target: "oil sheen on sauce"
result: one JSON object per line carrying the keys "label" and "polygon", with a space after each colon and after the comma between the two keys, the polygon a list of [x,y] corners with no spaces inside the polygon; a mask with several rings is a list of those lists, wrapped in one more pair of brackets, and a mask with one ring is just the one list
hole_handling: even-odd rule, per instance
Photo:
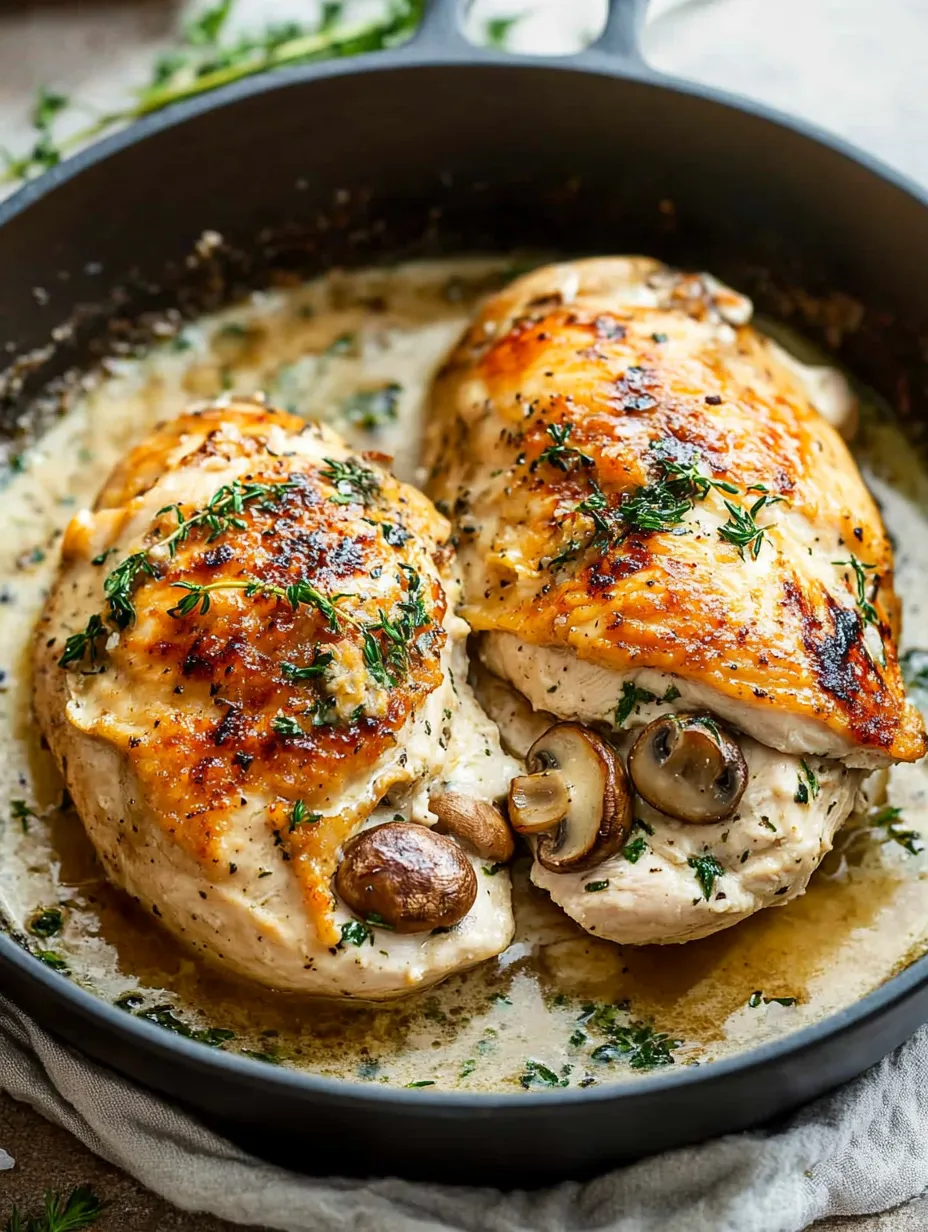
{"label": "oil sheen on sauce", "polygon": [[[667,947],[620,947],[587,936],[529,884],[525,865],[515,867],[517,939],[501,957],[405,1001],[374,1007],[302,999],[243,986],[190,958],[152,920],[106,883],[79,820],[62,799],[62,783],[38,738],[30,706],[29,637],[55,567],[58,539],[75,509],[90,504],[113,463],[158,421],[177,414],[192,401],[263,389],[272,403],[337,426],[357,448],[393,454],[400,477],[415,481],[418,440],[428,382],[481,295],[500,286],[513,271],[499,261],[469,260],[327,276],[311,284],[254,294],[249,301],[166,337],[143,356],[109,361],[71,400],[66,414],[19,458],[6,486],[0,514],[0,881],[0,913],[13,933],[54,968],[126,1010],[226,1049],[352,1081],[454,1089],[513,1090],[630,1080],[657,1062],[704,1063],[794,1030],[856,1000],[925,950],[928,931],[928,861],[917,833],[928,826],[925,769],[906,765],[871,777],[873,804],[900,810],[894,829],[852,818],[803,897],[705,940]],[[928,580],[928,478],[884,407],[866,398],[854,449],[896,543],[897,584],[910,634],[923,624]]]}

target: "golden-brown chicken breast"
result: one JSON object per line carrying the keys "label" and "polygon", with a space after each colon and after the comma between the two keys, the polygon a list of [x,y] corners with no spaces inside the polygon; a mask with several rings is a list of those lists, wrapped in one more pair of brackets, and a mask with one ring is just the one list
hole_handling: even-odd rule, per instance
{"label": "golden-brown chicken breast", "polygon": [[377,998],[405,993],[501,951],[512,936],[508,876],[484,877],[476,847],[429,830],[449,792],[464,812],[472,806],[504,845],[509,836],[489,802],[503,793],[513,767],[466,687],[465,626],[453,613],[456,591],[445,521],[423,495],[395,480],[373,456],[353,456],[333,432],[255,403],[238,403],[187,414],[157,430],[115,469],[92,512],[77,514],[64,536],[61,569],[37,634],[35,702],[40,723],[109,876],[148,907],[179,938],[231,970],[282,989]]}
{"label": "golden-brown chicken breast", "polygon": [[847,412],[853,402],[837,374],[809,373],[748,325],[751,304],[706,276],[681,275],[645,258],[614,258],[553,265],[520,279],[485,305],[435,381],[427,442],[428,492],[454,519],[464,582],[464,615],[478,634],[481,658],[539,711],[624,733],[649,724],[632,787],[655,804],[654,775],[700,777],[703,791],[722,789],[706,776],[720,754],[704,748],[708,729],[685,718],[707,712],[721,748],[735,730],[743,761],[726,767],[728,811],[716,818],[674,815],[669,804],[627,841],[635,845],[591,876],[535,867],[535,879],[592,931],[622,941],[686,940],[800,893],[852,806],[860,769],[920,758],[927,747],[922,720],[905,695],[895,650],[900,617],[889,544],[879,514],[840,435],[822,413]]}

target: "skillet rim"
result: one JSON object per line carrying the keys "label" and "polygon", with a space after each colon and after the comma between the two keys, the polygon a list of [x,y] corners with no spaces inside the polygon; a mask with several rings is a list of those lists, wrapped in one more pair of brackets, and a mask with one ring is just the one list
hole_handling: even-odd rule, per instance
{"label": "skillet rim", "polygon": [[[596,1087],[527,1092],[422,1091],[327,1077],[288,1067],[272,1067],[237,1053],[215,1049],[174,1034],[122,1010],[81,986],[47,969],[6,931],[0,931],[0,969],[7,963],[38,991],[47,993],[51,1003],[97,1023],[139,1049],[168,1063],[180,1055],[192,1069],[307,1097],[322,1096],[359,1104],[396,1105],[436,1113],[511,1111],[585,1105],[659,1095],[662,1090],[705,1085],[811,1052],[818,1046],[872,1022],[928,984],[928,952],[863,997],[812,1024],[722,1060],[671,1069]],[[62,185],[126,149],[206,113],[254,96],[320,79],[404,70],[455,68],[543,70],[607,76],[701,100],[787,130],[807,142],[825,148],[909,197],[917,205],[928,211],[928,192],[905,174],[814,123],[720,89],[661,73],[640,61],[611,56],[595,46],[575,57],[516,56],[491,49],[466,48],[441,51],[418,46],[415,37],[408,43],[389,50],[280,69],[241,80],[150,115],[93,144],[28,183],[0,203],[0,227],[4,227]]]}

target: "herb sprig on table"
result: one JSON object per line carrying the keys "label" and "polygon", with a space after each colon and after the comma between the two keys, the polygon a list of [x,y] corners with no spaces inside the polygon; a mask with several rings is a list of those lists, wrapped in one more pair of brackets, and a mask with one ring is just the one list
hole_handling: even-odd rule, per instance
{"label": "herb sprig on table", "polygon": [[15,1203],[5,1225],[5,1232],[78,1232],[91,1226],[102,1214],[107,1204],[101,1201],[97,1195],[89,1186],[76,1187],[65,1199],[58,1193],[49,1189],[45,1191],[43,1212],[27,1218]]}
{"label": "herb sprig on table", "polygon": [[0,149],[5,169],[0,175],[0,184],[32,179],[58,164],[67,154],[132,121],[231,83],[269,70],[328,58],[381,50],[407,40],[418,26],[424,9],[424,0],[391,0],[384,16],[363,21],[344,22],[344,3],[323,2],[319,21],[310,26],[293,22],[272,23],[256,34],[228,35],[235,0],[220,0],[204,10],[184,28],[176,48],[157,59],[148,82],[137,93],[135,100],[124,108],[106,113],[57,140],[54,129],[72,111],[72,100],[45,86],[39,92],[32,110],[33,139],[31,147],[18,155]]}

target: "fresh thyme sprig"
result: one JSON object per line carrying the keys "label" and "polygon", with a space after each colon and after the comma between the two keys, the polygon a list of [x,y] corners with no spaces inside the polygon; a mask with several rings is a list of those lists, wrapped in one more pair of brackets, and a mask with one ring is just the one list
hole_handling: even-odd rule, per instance
{"label": "fresh thyme sprig", "polygon": [[325,457],[326,466],[319,474],[336,488],[335,494],[329,498],[333,503],[343,505],[357,503],[367,506],[374,502],[380,488],[379,481],[374,471],[353,459],[341,460]]}
{"label": "fresh thyme sprig", "polygon": [[328,598],[309,582],[300,580],[285,587],[259,581],[255,579],[231,579],[204,584],[180,581],[171,584],[175,587],[189,592],[177,604],[168,610],[169,615],[176,618],[183,618],[197,611],[204,615],[210,610],[212,592],[242,590],[246,597],[274,598],[288,602],[294,611],[302,605],[314,607],[327,618],[331,632],[341,632],[340,620],[355,623],[351,618],[336,610],[335,603],[339,599],[352,596],[344,593]]}
{"label": "fresh thyme sprig", "polygon": [[535,470],[539,464],[547,463],[556,469],[566,472],[578,465],[589,467],[594,465],[593,459],[579,449],[567,443],[572,433],[574,425],[568,421],[558,424],[552,423],[546,424],[546,432],[552,441],[532,464],[530,469]]}
{"label": "fresh thyme sprig", "polygon": [[[90,617],[84,629],[68,637],[58,663],[63,669],[88,658],[92,667],[99,659],[99,642],[109,636],[109,627],[123,631],[135,622],[137,614],[133,599],[134,591],[145,577],[157,577],[157,569],[150,555],[154,547],[167,547],[172,558],[179,544],[185,542],[193,529],[204,525],[210,532],[206,543],[211,543],[230,529],[242,529],[247,525],[241,516],[247,505],[266,511],[286,493],[299,486],[292,481],[270,484],[234,481],[224,485],[211,497],[205,508],[186,519],[179,504],[162,507],[156,517],[173,512],[177,520],[176,529],[149,548],[131,554],[106,575],[103,586],[107,606],[106,623],[97,612]],[[189,602],[191,611],[196,603],[188,597],[177,608]],[[209,610],[209,597],[206,593],[203,611]]]}
{"label": "fresh thyme sprig", "polygon": [[[863,562],[851,554],[848,560],[833,561],[834,566],[851,568],[855,576],[856,592],[856,602],[859,609],[864,623],[879,627],[880,622],[877,610],[867,595],[868,579],[866,575],[867,570],[875,571],[878,566]],[[874,599],[879,585],[879,578],[876,576],[873,595]]]}
{"label": "fresh thyme sprig", "polygon": [[0,183],[29,179],[56,165],[67,154],[118,127],[187,99],[209,92],[223,85],[283,66],[379,50],[409,39],[421,20],[425,0],[391,0],[385,16],[342,26],[342,3],[323,3],[320,21],[312,28],[293,23],[270,24],[262,33],[226,41],[224,37],[233,6],[232,0],[219,0],[185,28],[179,48],[159,58],[148,83],[131,106],[107,113],[56,143],[51,124],[66,108],[69,100],[47,88],[40,91],[33,113],[35,137],[32,147],[20,157],[3,152],[6,168]]}
{"label": "fresh thyme sprig", "polygon": [[763,538],[767,528],[756,524],[756,516],[765,507],[781,502],[785,498],[771,495],[763,485],[752,485],[746,491],[761,493],[748,510],[728,500],[724,502],[730,518],[718,531],[720,537],[738,547],[740,556],[743,560],[746,548],[754,560],[758,557],[762,546]]}
{"label": "fresh thyme sprig", "polygon": [[247,524],[242,515],[249,504],[259,510],[268,512],[282,496],[296,489],[300,485],[290,480],[277,484],[236,481],[218,488],[204,508],[186,519],[180,504],[168,505],[159,510],[157,517],[173,511],[178,523],[177,528],[158,542],[158,547],[168,547],[170,556],[174,557],[177,547],[186,541],[191,531],[199,526],[208,526],[210,533],[206,541],[209,545],[231,529],[245,529]]}

